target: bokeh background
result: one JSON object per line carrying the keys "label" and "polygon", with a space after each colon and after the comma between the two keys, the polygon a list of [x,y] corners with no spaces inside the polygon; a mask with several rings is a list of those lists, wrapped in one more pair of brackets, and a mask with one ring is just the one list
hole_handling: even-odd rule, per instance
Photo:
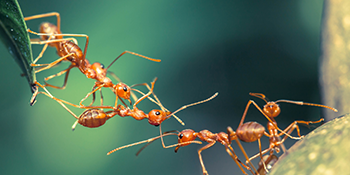
{"label": "bokeh background", "polygon": [[[163,130],[181,130],[189,128],[199,131],[205,129],[215,132],[226,131],[227,126],[237,127],[248,100],[253,99],[261,106],[265,103],[262,100],[249,96],[248,92],[262,92],[271,100],[286,99],[320,103],[318,79],[318,59],[320,55],[320,30],[323,2],[318,0],[268,1],[152,1],[67,1],[31,1],[19,0],[24,16],[28,16],[55,11],[61,13],[62,33],[87,34],[91,37],[86,57],[92,62],[100,62],[108,66],[124,49],[163,60],[160,64],[131,55],[126,55],[119,59],[110,69],[129,85],[152,81],[155,76],[159,78],[155,87],[155,92],[166,107],[171,110],[175,110],[183,105],[205,99],[216,92],[220,93],[218,97],[207,103],[186,109],[177,115],[187,124],[183,127],[172,118],[164,122],[162,126]],[[130,117],[122,118],[117,116],[110,120],[103,127],[92,129],[78,125],[73,133],[70,128],[76,120],[56,102],[42,95],[38,95],[37,102],[32,108],[29,104],[31,94],[26,79],[20,76],[20,70],[3,45],[0,44],[2,81],[0,102],[2,116],[0,126],[1,137],[0,152],[0,174],[170,174],[202,174],[197,152],[201,145],[192,145],[182,148],[175,154],[173,149],[163,149],[159,140],[152,144],[137,157],[135,155],[141,145],[118,151],[108,156],[107,152],[117,147],[159,135],[159,128],[149,125],[147,121],[136,121]],[[205,165],[210,174],[240,174],[241,172],[226,152],[223,146],[218,143],[202,153]],[[77,104],[91,89],[94,83],[74,68],[69,76],[68,85],[65,90],[50,89],[53,95]],[[283,129],[295,120],[317,120],[322,117],[320,108],[281,103],[282,113],[276,120]],[[267,120],[252,106],[245,121],[256,121],[265,125]],[[69,67],[67,62],[56,67],[38,74],[37,79],[42,82],[43,78]],[[28,28],[37,31],[40,23],[44,21],[56,22],[55,17],[27,21]],[[39,63],[48,63],[58,58],[54,49],[49,48]],[[249,155],[258,153],[258,143],[243,143]],[[139,108],[147,112],[158,107],[148,101],[140,103]],[[103,90],[106,104],[113,104],[115,96],[107,89]],[[64,76],[50,80],[52,84],[59,85],[63,83]],[[34,58],[38,54],[43,46],[33,45]],[[166,139],[167,144],[177,143],[177,138],[173,136]],[[313,129],[301,125],[301,129],[304,134]],[[296,141],[288,139],[286,143],[287,148]],[[240,158],[244,160],[240,150],[233,144]],[[79,45],[83,47],[86,40],[79,38]],[[263,148],[268,148],[268,140],[264,139]],[[71,109],[78,115],[83,112],[79,109]]]}

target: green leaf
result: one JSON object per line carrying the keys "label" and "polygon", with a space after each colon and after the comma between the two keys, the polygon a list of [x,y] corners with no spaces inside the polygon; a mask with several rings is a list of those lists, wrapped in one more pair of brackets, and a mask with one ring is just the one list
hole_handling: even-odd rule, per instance
{"label": "green leaf", "polygon": [[26,24],[23,17],[22,13],[17,0],[0,0],[0,38],[23,72],[23,74],[27,79],[31,88],[32,94],[35,90],[37,86],[33,84],[36,80],[34,68],[29,65],[33,62],[32,51]]}
{"label": "green leaf", "polygon": [[323,174],[332,174],[336,175],[345,174],[349,174],[349,168],[350,148],[349,150],[350,141],[349,137],[350,133],[350,115],[348,114],[342,117],[337,118],[324,124],[308,134],[305,138],[297,142],[288,150],[286,154],[282,155],[279,160],[274,166],[269,175],[292,174],[304,175]]}

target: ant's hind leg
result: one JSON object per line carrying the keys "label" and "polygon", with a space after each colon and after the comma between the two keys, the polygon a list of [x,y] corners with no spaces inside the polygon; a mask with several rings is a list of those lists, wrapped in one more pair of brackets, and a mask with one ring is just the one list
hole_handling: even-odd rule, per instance
{"label": "ant's hind leg", "polygon": [[[58,73],[45,78],[44,80],[45,84],[45,86],[54,88],[59,89],[65,89],[65,87],[66,87],[69,74],[70,71],[74,66],[71,65],[70,67]],[[60,76],[64,74],[66,73],[63,86],[59,87],[60,86],[55,86],[47,83],[47,81],[55,77],[56,77]]]}

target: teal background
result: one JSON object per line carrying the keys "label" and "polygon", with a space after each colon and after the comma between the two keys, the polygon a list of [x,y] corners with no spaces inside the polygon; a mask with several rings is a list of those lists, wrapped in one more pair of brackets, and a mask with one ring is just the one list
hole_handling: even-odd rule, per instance
{"label": "teal background", "polygon": [[[23,14],[27,16],[55,11],[61,13],[62,33],[87,34],[91,37],[86,57],[92,62],[101,62],[107,66],[121,53],[125,50],[133,51],[148,56],[161,59],[162,63],[156,63],[131,55],[122,56],[110,69],[129,85],[151,81],[155,77],[159,77],[154,90],[166,108],[175,110],[183,105],[204,99],[217,92],[221,94],[210,102],[183,110],[177,115],[187,124],[183,127],[172,118],[162,124],[163,130],[181,130],[189,128],[199,131],[205,129],[215,132],[226,131],[227,126],[237,127],[246,105],[249,99],[254,99],[261,107],[264,103],[262,100],[249,96],[248,92],[262,92],[271,100],[286,99],[320,103],[318,84],[318,60],[320,53],[320,30],[323,2],[318,0],[268,1],[144,1],[29,1],[19,0]],[[107,156],[106,153],[114,148],[159,135],[159,128],[149,125],[147,121],[136,121],[130,117],[123,118],[116,116],[101,127],[96,129],[86,128],[79,125],[73,133],[70,129],[75,119],[56,102],[42,95],[38,95],[37,102],[33,107],[29,106],[30,92],[26,79],[20,76],[21,71],[2,44],[0,48],[2,81],[0,102],[2,115],[0,126],[1,139],[0,150],[0,174],[173,174],[202,174],[197,152],[201,145],[192,145],[181,148],[176,155],[172,149],[163,149],[159,140],[152,144],[137,157],[135,155],[141,145],[119,151]],[[210,174],[240,174],[241,172],[219,143],[202,153],[205,165]],[[76,69],[71,71],[66,90],[49,89],[53,95],[77,104],[92,88],[94,81],[86,78]],[[295,120],[317,120],[321,117],[320,108],[281,103],[282,114],[276,119],[282,129]],[[37,74],[37,79],[42,82],[43,78],[67,68],[69,63],[63,63],[56,67]],[[245,121],[257,121],[262,124],[266,124],[266,119],[252,106]],[[26,22],[29,28],[37,32],[41,22],[46,21],[56,23],[56,19],[52,17]],[[48,63],[58,58],[53,48],[49,48],[39,63]],[[250,156],[258,152],[258,143],[243,144]],[[145,100],[137,106],[147,112],[158,107]],[[108,89],[104,89],[105,104],[113,104],[115,97]],[[50,80],[51,84],[60,85],[63,81],[64,76]],[[34,58],[38,55],[43,46],[33,45]],[[165,139],[168,145],[176,143],[176,136]],[[306,133],[314,129],[301,126],[302,132]],[[81,37],[78,44],[83,47],[86,41]],[[289,147],[295,141],[288,139],[285,144]],[[240,158],[244,160],[238,148],[233,144]],[[263,148],[268,148],[268,140],[264,139]],[[79,109],[71,109],[78,115],[83,112]],[[30,35],[33,39],[38,36]]]}

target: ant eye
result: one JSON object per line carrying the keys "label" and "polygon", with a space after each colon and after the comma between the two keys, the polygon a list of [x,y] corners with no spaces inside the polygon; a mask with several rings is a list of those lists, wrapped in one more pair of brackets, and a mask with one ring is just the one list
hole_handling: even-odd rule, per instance
{"label": "ant eye", "polygon": [[179,136],[179,137],[181,140],[183,136],[182,132]]}
{"label": "ant eye", "polygon": [[126,93],[128,91],[127,87],[124,86],[123,89]]}
{"label": "ant eye", "polygon": [[102,63],[100,66],[103,70],[105,67]]}
{"label": "ant eye", "polygon": [[160,112],[158,111],[154,114],[159,115],[160,115]]}

